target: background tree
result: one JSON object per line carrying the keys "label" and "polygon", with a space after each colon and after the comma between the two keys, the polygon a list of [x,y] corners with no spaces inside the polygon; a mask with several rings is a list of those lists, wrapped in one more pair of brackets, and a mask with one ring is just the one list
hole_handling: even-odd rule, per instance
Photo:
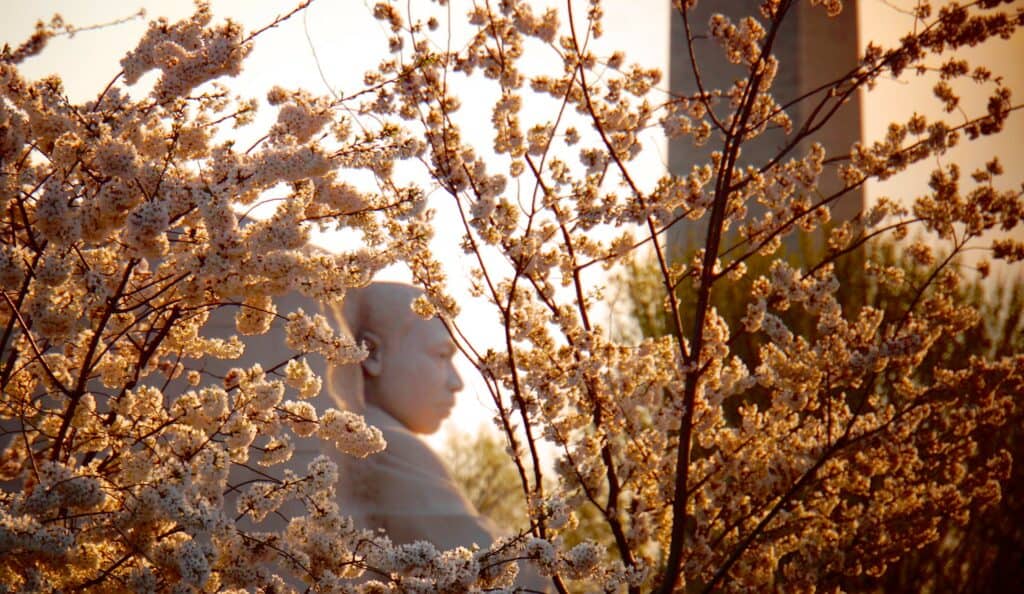
{"label": "background tree", "polygon": [[[857,576],[842,583],[846,592],[1002,592],[1014,589],[1020,578],[1020,561],[1022,553],[1020,483],[1024,471],[1021,432],[1024,422],[1024,410],[1016,398],[1003,428],[978,439],[978,447],[989,454],[1002,450],[1012,453],[1013,462],[1009,478],[1004,481],[1001,502],[975,515],[963,526],[949,518],[939,524],[936,540],[898,560],[880,577]],[[956,367],[973,356],[992,357],[1014,356],[1024,350],[1024,284],[1020,279],[992,278],[986,270],[983,275],[966,281],[955,290],[957,302],[967,303],[979,312],[979,323],[928,353],[922,368]],[[924,272],[916,267],[915,256],[901,251],[901,244],[889,241],[868,243],[855,258],[838,261],[837,276],[848,279],[835,294],[842,304],[859,303],[894,314],[905,309],[915,294],[911,288],[925,283]],[[664,310],[650,300],[661,297],[657,291],[658,272],[656,264],[650,259],[633,263],[619,279],[637,324],[644,336],[666,335],[669,325]],[[739,324],[745,312],[737,307],[748,288],[731,285],[716,297],[716,309],[731,323]],[[883,283],[878,276],[851,269],[851,261],[861,265],[866,260],[898,272],[910,281],[894,285]],[[791,263],[821,256],[810,246],[804,250],[779,254]],[[754,356],[750,341],[738,340],[732,348],[743,357]],[[766,274],[768,262],[757,258],[750,268],[754,274]],[[791,328],[807,321],[798,316],[787,320]],[[763,405],[768,394],[749,396]]]}
{"label": "background tree", "polygon": [[529,516],[518,488],[516,469],[506,452],[500,438],[490,431],[482,430],[472,433],[450,433],[445,441],[444,459],[452,471],[452,476],[479,513],[487,517],[504,533],[515,533],[529,527]]}

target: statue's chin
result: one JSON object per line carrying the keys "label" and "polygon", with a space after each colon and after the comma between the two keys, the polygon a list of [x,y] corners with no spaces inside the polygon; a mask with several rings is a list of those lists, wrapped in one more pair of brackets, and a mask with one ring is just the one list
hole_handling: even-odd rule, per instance
{"label": "statue's chin", "polygon": [[439,430],[441,423],[437,423],[429,425],[419,425],[410,429],[415,433],[423,435],[429,435],[433,434]]}
{"label": "statue's chin", "polygon": [[448,414],[435,420],[419,420],[415,425],[408,427],[412,432],[423,435],[429,435],[438,431],[443,422],[447,418]]}

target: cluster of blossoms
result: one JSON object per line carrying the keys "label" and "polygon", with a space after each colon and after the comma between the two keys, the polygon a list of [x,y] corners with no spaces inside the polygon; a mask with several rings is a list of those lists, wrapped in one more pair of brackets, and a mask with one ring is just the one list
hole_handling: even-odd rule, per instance
{"label": "cluster of blossoms", "polygon": [[[939,347],[978,323],[979,314],[956,300],[961,275],[954,258],[975,247],[991,247],[993,259],[1024,260],[1024,243],[1007,237],[985,246],[988,232],[1018,230],[1024,211],[1021,193],[998,186],[1003,169],[995,159],[965,180],[954,165],[933,172],[928,192],[903,208],[885,199],[848,220],[832,222],[831,207],[846,193],[946,151],[960,141],[999,132],[1016,108],[999,77],[958,60],[944,62],[935,95],[946,109],[960,109],[953,86],[962,77],[995,88],[984,113],[956,125],[916,116],[892,127],[884,140],[830,156],[812,135],[845,100],[883,75],[928,68],[943,52],[1016,32],[1023,18],[994,2],[916,10],[921,25],[890,51],[871,46],[850,74],[786,105],[771,94],[780,69],[771,45],[795,3],[766,0],[749,18],[693,23],[694,1],[675,3],[689,36],[712,38],[745,75],[728,87],[665,98],[659,71],[628,64],[622,52],[599,53],[601,2],[590,0],[586,18],[506,0],[471,7],[467,43],[433,42],[444,8],[378,1],[372,12],[390,30],[390,52],[345,110],[361,119],[359,136],[335,100],[275,87],[266,97],[278,118],[248,151],[214,139],[252,121],[255,102],[234,97],[214,79],[239,73],[253,42],[236,23],[214,25],[205,3],[183,22],[156,21],[122,63],[123,72],[93,100],[78,106],[66,101],[59,78],[25,81],[17,63],[45,46],[46,30],[0,60],[0,423],[5,438],[0,456],[0,583],[23,590],[417,592],[514,591],[518,559],[530,560],[558,591],[835,590],[847,579],[881,575],[900,556],[936,539],[941,521],[964,522],[997,499],[1012,462],[1006,452],[980,450],[978,437],[1021,413],[1012,397],[1024,391],[1024,356],[974,357],[948,365],[926,363]],[[429,246],[434,232],[422,203],[430,192],[451,199],[463,225],[458,244],[473,259],[473,292],[493,304],[503,325],[500,346],[459,343],[485,378],[530,510],[530,528],[486,549],[441,551],[426,542],[395,546],[379,534],[357,529],[335,501],[338,468],[328,455],[297,469],[283,468],[305,440],[320,440],[340,455],[369,456],[385,447],[381,434],[356,413],[320,406],[325,385],[310,362],[352,363],[366,353],[320,314],[278,310],[286,294],[333,305],[387,264],[404,260],[427,293],[413,305],[418,314],[452,318],[459,307]],[[624,266],[642,248],[658,260],[654,303],[668,330],[629,341],[602,325],[600,270]],[[869,260],[860,263],[865,276],[913,295],[896,309],[843,303],[837,263],[877,237],[906,237],[911,229],[949,247],[940,253],[922,241],[908,244],[912,272]],[[654,127],[710,149],[708,161],[652,181],[638,178],[644,130]],[[493,85],[490,150],[469,145],[457,94],[467,78]],[[681,217],[705,228],[704,242],[691,260],[670,263],[663,236]],[[365,240],[360,250],[332,255],[307,246],[312,229],[350,229]],[[283,360],[230,367],[245,351],[245,338],[278,330]],[[739,166],[742,149],[773,126],[787,135],[768,162]],[[789,263],[777,256],[785,240],[815,238],[826,246],[817,262]],[[392,174],[401,160],[424,165],[429,184],[400,186]],[[380,193],[365,193],[343,180],[349,168],[376,175]],[[596,510],[598,543],[579,539],[584,510]],[[715,297],[732,286],[745,288],[735,317]],[[826,17],[843,10],[840,0],[806,0]],[[220,310],[230,311],[232,332],[211,337]],[[270,217],[254,221],[243,211],[277,203]],[[135,84],[152,70],[160,73],[149,92]],[[558,451],[553,468],[541,455],[543,441]],[[838,191],[821,192],[826,177],[838,178]],[[779,258],[755,272],[758,258]]]}
{"label": "cluster of blossoms", "polygon": [[[381,434],[356,413],[323,405],[324,381],[310,363],[350,364],[365,353],[321,314],[278,310],[284,296],[300,295],[311,303],[339,302],[348,287],[365,285],[375,272],[423,241],[424,223],[416,215],[424,193],[391,182],[393,163],[420,155],[424,145],[390,123],[366,124],[356,139],[334,99],[274,87],[266,99],[278,118],[261,140],[246,150],[227,140],[231,127],[251,126],[257,101],[233,97],[217,80],[239,73],[255,39],[235,23],[213,24],[209,5],[200,1],[193,16],[177,23],[156,20],[121,64],[123,70],[97,97],[81,105],[68,102],[58,77],[27,81],[18,63],[41,50],[60,22],[44,27],[29,44],[0,56],[0,458],[0,589],[7,591],[199,592],[313,588],[321,592],[404,591],[447,582],[449,591],[465,591],[481,578],[483,551],[438,552],[421,564],[410,547],[395,547],[380,534],[358,530],[335,504],[336,462],[322,455],[303,468],[284,468],[300,446],[313,439],[338,455],[368,456],[386,447]],[[366,239],[364,247],[345,253],[327,253],[308,246],[312,227],[354,230]],[[274,335],[282,336],[280,360],[233,366],[253,337]],[[373,171],[384,191],[369,195],[339,180],[352,168]],[[270,217],[252,221],[245,211],[278,203]],[[486,578],[489,583],[510,588],[515,570]],[[149,89],[139,82],[154,70],[158,75]],[[514,559],[514,545],[501,552]]]}

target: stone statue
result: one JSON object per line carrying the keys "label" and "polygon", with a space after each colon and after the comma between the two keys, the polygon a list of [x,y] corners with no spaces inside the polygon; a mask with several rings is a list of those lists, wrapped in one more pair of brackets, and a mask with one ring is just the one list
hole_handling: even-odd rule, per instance
{"label": "stone statue", "polygon": [[375,283],[346,295],[343,317],[357,342],[362,342],[370,352],[361,365],[366,421],[382,430],[388,448],[363,460],[335,458],[341,466],[343,487],[338,485],[341,508],[364,528],[382,528],[395,544],[426,540],[443,549],[476,544],[487,547],[497,531],[468,502],[442,461],[418,436],[435,432],[452,411],[456,393],[464,386],[451,360],[457,351],[443,323],[437,317],[425,321],[410,309],[410,304],[422,293],[414,287],[395,283]]}
{"label": "stone statue", "polygon": [[[338,490],[341,509],[363,528],[383,529],[395,544],[427,540],[440,550],[473,546],[488,547],[500,531],[477,512],[454,481],[446,465],[418,436],[435,432],[449,415],[455,403],[455,394],[464,386],[452,362],[457,350],[444,324],[438,318],[423,319],[411,310],[412,302],[423,293],[411,285],[380,282],[347,294],[339,326],[347,326],[357,341],[363,342],[370,352],[361,365],[362,390],[366,403],[362,411],[368,423],[380,429],[388,445],[384,451],[362,459],[334,457],[342,474]],[[550,581],[540,576],[533,568],[521,563],[516,584],[536,593],[549,591]],[[358,391],[346,386],[331,386],[347,394]],[[345,377],[340,370],[331,379],[332,383]]]}
{"label": "stone statue", "polygon": [[[410,285],[380,282],[347,293],[342,308],[326,306],[292,293],[274,300],[281,312],[303,308],[306,312],[326,314],[336,331],[348,332],[370,352],[360,365],[331,366],[318,355],[307,355],[308,364],[325,379],[322,392],[316,402],[318,408],[339,407],[365,415],[367,423],[380,429],[388,445],[385,450],[361,460],[341,453],[332,444],[311,439],[298,441],[288,467],[301,474],[313,458],[324,453],[338,464],[340,479],[336,487],[341,512],[352,517],[358,527],[383,531],[396,545],[426,540],[441,550],[477,545],[486,549],[500,532],[465,497],[443,461],[419,436],[435,432],[450,414],[463,384],[452,362],[456,349],[443,323],[437,317],[425,321],[409,308],[422,291]],[[224,373],[228,367],[282,359],[283,325],[277,320],[267,334],[246,338],[247,350],[241,361],[210,362],[214,372]],[[243,527],[258,530],[279,530],[285,528],[284,517],[305,513],[298,502],[291,501],[256,526],[243,520]],[[516,584],[542,593],[551,583],[523,564]],[[208,325],[213,336],[233,333],[233,311],[217,315]],[[237,468],[231,481],[238,484],[257,477]]]}

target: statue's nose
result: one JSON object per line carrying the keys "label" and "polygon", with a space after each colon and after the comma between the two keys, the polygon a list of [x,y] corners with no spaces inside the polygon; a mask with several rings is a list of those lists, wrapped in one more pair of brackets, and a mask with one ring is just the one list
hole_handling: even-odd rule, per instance
{"label": "statue's nose", "polygon": [[463,389],[464,385],[454,365],[450,364],[448,379],[448,387],[453,392],[458,392]]}

